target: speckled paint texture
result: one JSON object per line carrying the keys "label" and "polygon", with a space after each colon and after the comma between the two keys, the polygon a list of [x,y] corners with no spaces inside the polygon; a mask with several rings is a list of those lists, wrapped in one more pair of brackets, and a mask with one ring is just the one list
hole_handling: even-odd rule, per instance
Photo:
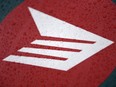
{"label": "speckled paint texture", "polygon": [[[17,5],[14,9],[10,10],[8,14],[7,14],[2,15],[4,16],[0,23],[0,87],[99,87],[106,79],[115,68],[116,66],[116,43],[115,45],[116,39],[116,4],[110,0],[23,0],[25,1]],[[16,52],[16,51],[24,46],[28,46],[30,42],[31,42],[37,38],[40,38],[40,34],[38,34],[37,28],[32,18],[28,9],[28,7],[31,7],[50,15],[70,23],[74,25],[82,28],[86,30],[94,33],[111,40],[115,42],[113,44],[84,61],[66,72],[47,68],[37,67],[29,65],[22,64],[3,61],[3,59],[11,54],[17,54]],[[26,55],[33,56],[35,55],[23,54],[19,53],[18,54],[22,55]],[[4,1],[13,1],[11,0],[1,0]],[[1,7],[0,7],[1,10],[3,8]],[[40,57],[43,55],[39,55]]]}

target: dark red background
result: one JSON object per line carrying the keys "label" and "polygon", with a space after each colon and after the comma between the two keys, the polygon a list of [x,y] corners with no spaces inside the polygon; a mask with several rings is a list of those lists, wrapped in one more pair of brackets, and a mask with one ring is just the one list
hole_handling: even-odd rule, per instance
{"label": "dark red background", "polygon": [[67,72],[63,71],[33,66],[21,64],[16,63],[6,62],[1,59],[3,59],[9,55],[16,52],[16,51],[24,46],[28,45],[29,43],[37,38],[40,38],[35,24],[29,12],[28,7],[31,7],[50,15],[51,15],[65,21],[77,26],[94,33],[111,40],[115,42],[116,40],[116,5],[110,0],[25,0],[22,4],[17,7],[4,19],[0,25],[0,87],[97,87],[103,82],[116,66],[116,45],[115,43],[96,54],[91,57],[83,62],[74,67],[68,71]]}

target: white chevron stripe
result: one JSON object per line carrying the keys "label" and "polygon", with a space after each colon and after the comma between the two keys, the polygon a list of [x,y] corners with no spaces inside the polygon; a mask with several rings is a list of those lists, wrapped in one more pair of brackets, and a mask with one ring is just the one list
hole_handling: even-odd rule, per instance
{"label": "white chevron stripe", "polygon": [[82,50],[89,46],[91,46],[91,44],[79,43],[71,42],[57,41],[43,40],[36,40],[34,41],[30,44],[35,44],[49,46],[62,47],[66,48],[77,49]]}
{"label": "white chevron stripe", "polygon": [[55,50],[45,49],[31,48],[28,47],[24,47],[19,50],[17,51],[22,52],[30,53],[37,54],[47,55],[50,56],[54,56],[68,58],[69,59],[73,57],[73,56],[78,54],[78,52],[71,52],[67,51]]}
{"label": "white chevron stripe", "polygon": [[[5,61],[14,62],[18,63],[16,62],[21,63],[31,65],[44,67],[49,68],[51,68],[63,70],[67,69],[67,66],[63,65],[65,64],[64,61],[60,60],[48,59],[43,58],[31,57],[21,56],[11,55],[9,56],[2,60]],[[47,63],[47,67],[46,65]],[[59,66],[61,67],[58,67]]]}

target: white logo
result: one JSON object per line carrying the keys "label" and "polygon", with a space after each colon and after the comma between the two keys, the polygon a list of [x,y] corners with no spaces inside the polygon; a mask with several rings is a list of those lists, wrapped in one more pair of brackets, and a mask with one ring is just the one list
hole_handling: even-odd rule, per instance
{"label": "white logo", "polygon": [[[31,44],[41,45],[48,46],[56,47],[60,48],[64,48],[69,49],[64,51],[65,50],[49,49],[36,48],[28,47],[24,47],[18,50],[18,52],[21,52],[35,54],[39,54],[56,57],[61,58],[66,58],[66,60],[49,59],[45,58],[32,57],[16,55],[11,55],[7,57],[4,59],[2,60],[6,61],[19,63],[26,64],[43,67],[56,69],[66,71],[70,69],[78,64],[83,61],[95,54],[101,50],[112,44],[113,42],[109,40],[98,35],[92,33],[81,28],[75,26],[59,19],[53,17],[41,12],[29,7],[29,10],[39,31],[42,37],[44,36],[49,37],[64,39],[68,39],[69,41],[68,42],[64,40],[62,41],[43,40],[39,40],[37,39],[30,43]],[[93,42],[94,43],[85,43],[79,42],[77,41],[81,40]],[[74,40],[73,42],[72,42],[69,40]]]}

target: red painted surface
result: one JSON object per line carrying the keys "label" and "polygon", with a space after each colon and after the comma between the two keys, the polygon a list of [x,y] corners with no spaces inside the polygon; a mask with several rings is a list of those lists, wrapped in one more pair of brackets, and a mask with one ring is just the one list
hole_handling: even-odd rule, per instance
{"label": "red painted surface", "polygon": [[116,5],[114,4],[109,0],[25,0],[25,2],[20,5],[10,13],[9,14],[0,25],[0,87],[97,87],[103,82],[116,66],[116,45],[115,43],[96,54],[91,57],[68,71],[67,72],[63,71],[33,66],[21,64],[2,61],[4,58],[11,54],[15,54],[16,51],[24,46],[26,46],[36,38],[42,38],[38,34],[37,28],[29,12],[28,7],[31,7],[53,16],[70,23],[77,26],[94,33],[109,39],[115,42],[116,40]]}

